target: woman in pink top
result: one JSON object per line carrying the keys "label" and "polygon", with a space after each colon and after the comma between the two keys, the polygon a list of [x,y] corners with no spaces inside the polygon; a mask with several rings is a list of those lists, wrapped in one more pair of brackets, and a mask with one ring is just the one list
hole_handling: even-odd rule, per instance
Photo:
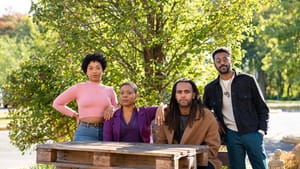
{"label": "woman in pink top", "polygon": [[[105,85],[101,84],[101,78],[103,74],[106,67],[106,60],[104,56],[100,54],[89,54],[83,59],[81,67],[83,71],[88,77],[88,81],[79,83],[73,86],[72,86],[62,93],[54,100],[53,105],[54,108],[63,114],[76,119],[78,126],[75,132],[74,141],[103,141],[103,124],[104,120],[109,119],[112,115],[113,109],[117,107],[117,100],[115,92],[113,88]],[[78,107],[78,111],[74,110],[67,106],[71,102],[73,101],[76,100]]]}

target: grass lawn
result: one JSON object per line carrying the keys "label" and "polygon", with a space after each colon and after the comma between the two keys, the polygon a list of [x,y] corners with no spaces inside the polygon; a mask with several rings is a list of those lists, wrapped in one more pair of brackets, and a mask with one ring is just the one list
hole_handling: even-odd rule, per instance
{"label": "grass lawn", "polygon": [[4,111],[0,113],[0,119],[5,118],[8,116],[8,112],[4,112]]}
{"label": "grass lawn", "polygon": [[0,130],[7,130],[7,127],[6,129],[8,122],[9,124],[10,119],[6,118],[0,118]]}
{"label": "grass lawn", "polygon": [[0,109],[0,125],[7,124],[8,124],[10,120],[7,116],[8,116],[8,112],[7,109]]}
{"label": "grass lawn", "polygon": [[4,124],[8,124],[10,120],[11,119],[5,118],[0,118],[0,125]]}
{"label": "grass lawn", "polygon": [[300,110],[300,100],[298,101],[285,101],[271,100],[267,100],[267,103],[270,109],[296,109]]}

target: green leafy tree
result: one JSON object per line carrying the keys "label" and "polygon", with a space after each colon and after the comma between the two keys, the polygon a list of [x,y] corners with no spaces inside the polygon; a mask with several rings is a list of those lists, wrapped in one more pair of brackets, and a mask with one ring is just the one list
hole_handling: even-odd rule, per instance
{"label": "green leafy tree", "polygon": [[13,71],[8,78],[9,82],[6,87],[10,94],[10,98],[17,109],[10,114],[14,120],[10,125],[11,131],[10,138],[23,151],[29,148],[34,144],[51,140],[55,141],[70,140],[74,131],[75,123],[68,118],[62,118],[58,112],[54,111],[51,105],[54,98],[68,87],[80,81],[86,80],[80,71],[80,61],[87,53],[96,52],[104,52],[108,60],[108,67],[103,78],[103,83],[112,86],[117,86],[121,83],[128,80],[134,81],[139,87],[140,99],[138,104],[145,105],[156,104],[168,97],[170,88],[174,81],[183,76],[195,79],[198,85],[203,87],[206,82],[212,78],[215,71],[211,64],[210,51],[217,46],[231,46],[236,55],[238,65],[240,59],[239,46],[244,37],[243,33],[250,31],[251,27],[252,12],[260,7],[261,1],[256,0],[244,1],[224,1],[220,0],[210,1],[161,0],[137,1],[98,1],[94,0],[84,1],[52,1],[42,0],[32,6],[34,13],[34,22],[41,26],[41,31],[45,32],[44,36],[36,35],[36,46],[37,52],[31,55],[30,59],[22,64],[20,69]]}
{"label": "green leafy tree", "polygon": [[30,48],[34,37],[31,36],[32,32],[36,31],[33,24],[31,19],[27,16],[17,14],[15,15],[5,15],[2,17],[0,17],[0,74],[0,85],[4,83],[7,74],[10,69],[17,69],[22,59],[27,58],[30,56],[31,49]]}
{"label": "green leafy tree", "polygon": [[[13,108],[9,112],[9,116],[11,120],[8,126],[10,130],[9,136],[12,144],[16,146],[23,152],[28,149],[33,145],[37,143],[45,142],[49,140],[64,141],[71,139],[75,127],[75,123],[70,118],[66,118],[52,108],[52,104],[53,100],[61,90],[65,90],[64,86],[68,87],[77,81],[82,81],[84,77],[82,73],[78,69],[78,60],[73,61],[71,58],[66,64],[67,55],[63,58],[52,54],[53,51],[62,50],[55,48],[55,33],[51,33],[51,37],[47,36],[48,34],[43,35],[39,34],[35,34],[35,43],[31,45],[35,50],[29,58],[24,60],[20,65],[20,69],[15,69],[9,72],[7,78],[7,82],[2,86],[8,95],[6,96]],[[73,103],[74,109],[76,105]]]}
{"label": "green leafy tree", "polygon": [[[33,6],[35,10],[35,17],[36,21],[44,23],[47,28],[55,30],[59,35],[66,52],[75,53],[74,57],[84,55],[89,51],[93,51],[98,50],[106,54],[111,64],[108,73],[111,84],[116,85],[125,80],[129,79],[137,83],[142,90],[141,93],[144,99],[145,103],[155,103],[162,101],[163,91],[170,86],[173,81],[179,77],[189,75],[189,73],[183,70],[193,67],[191,70],[203,67],[203,57],[196,57],[205,51],[209,51],[216,46],[223,45],[237,47],[243,38],[242,33],[249,31],[251,27],[249,23],[252,17],[252,11],[258,7],[259,1],[219,1],[201,1],[167,0],[159,1],[155,0],[145,1],[92,1],[41,1]],[[196,60],[195,64],[191,66],[191,60]],[[124,71],[115,72],[121,69]],[[152,97],[159,96],[159,98]]]}
{"label": "green leafy tree", "polygon": [[18,24],[21,22],[23,15],[17,14],[6,14],[8,15],[4,15],[0,17],[0,35],[8,35],[13,36],[14,33]]}
{"label": "green leafy tree", "polygon": [[283,98],[281,97],[294,98],[299,97],[300,90],[299,85],[299,76],[298,76],[300,69],[299,64],[300,60],[299,53],[300,46],[299,25],[300,2],[293,0],[291,1],[277,1],[276,2],[264,7],[262,11],[258,13],[255,19],[257,26],[257,31],[254,37],[250,37],[246,43],[244,43],[244,48],[247,52],[243,62],[247,63],[245,67],[249,68],[250,72],[254,70],[258,72],[259,80],[265,90],[268,97],[271,98]]}

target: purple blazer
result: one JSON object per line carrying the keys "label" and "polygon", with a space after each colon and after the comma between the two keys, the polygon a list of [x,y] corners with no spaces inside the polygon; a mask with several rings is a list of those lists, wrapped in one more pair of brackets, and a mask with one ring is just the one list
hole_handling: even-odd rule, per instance
{"label": "purple blazer", "polygon": [[[156,112],[156,111],[158,107],[141,107],[139,108],[135,108],[134,111],[137,111],[138,117],[138,119],[139,131],[142,138],[145,143],[150,143],[151,131],[151,124],[152,120],[154,120]],[[115,111],[114,115],[111,119],[104,122],[103,135],[103,140],[106,141],[120,141],[120,127],[121,121],[122,109],[120,108]]]}

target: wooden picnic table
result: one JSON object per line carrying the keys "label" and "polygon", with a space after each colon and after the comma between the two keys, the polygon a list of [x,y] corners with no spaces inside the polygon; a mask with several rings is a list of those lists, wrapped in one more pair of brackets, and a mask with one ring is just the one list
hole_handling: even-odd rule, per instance
{"label": "wooden picnic table", "polygon": [[197,168],[196,157],[197,156],[208,162],[208,146],[204,145],[192,145],[170,144],[158,144],[136,143],[114,142],[60,142],[62,143],[41,144],[37,146],[37,163],[42,164],[51,164],[56,166],[56,168],[66,169],[85,168],[93,169],[97,168],[106,169],[126,168],[145,169],[168,169]]}

